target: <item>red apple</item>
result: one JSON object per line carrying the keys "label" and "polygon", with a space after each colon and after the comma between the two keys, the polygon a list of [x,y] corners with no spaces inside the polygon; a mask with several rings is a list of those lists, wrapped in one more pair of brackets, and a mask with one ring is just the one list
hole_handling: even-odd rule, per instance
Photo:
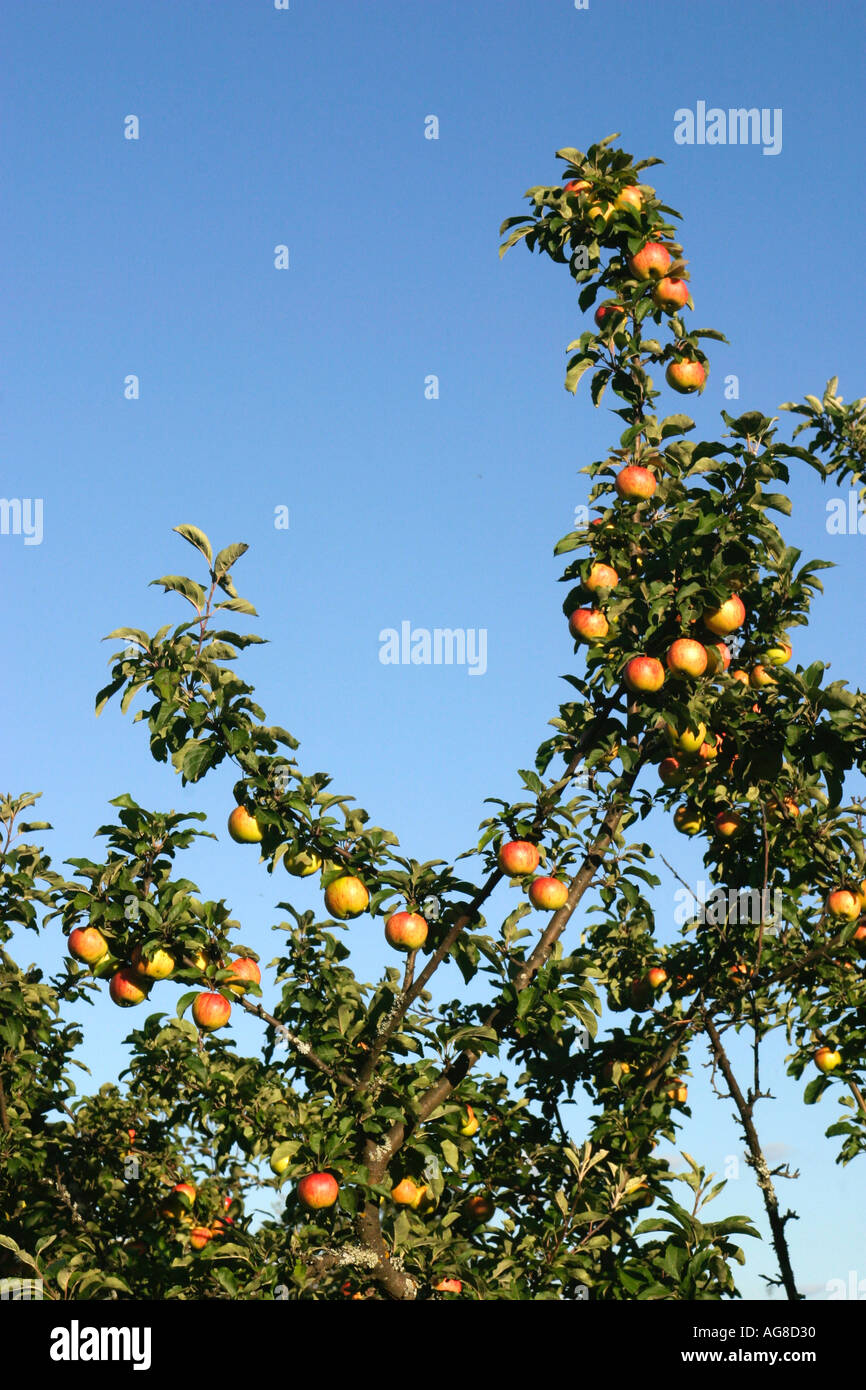
{"label": "red apple", "polygon": [[727,671],[731,661],[731,654],[729,648],[722,642],[709,645],[706,649],[708,660],[707,671],[712,676],[720,671]]}
{"label": "red apple", "polygon": [[756,664],[751,670],[749,674],[749,684],[754,689],[760,689],[777,683],[776,678],[762,664]]}
{"label": "red apple", "polygon": [[414,912],[403,911],[391,914],[385,925],[385,938],[394,949],[409,951],[418,949],[425,943],[428,933],[428,924],[423,916]]}
{"label": "red apple", "polygon": [[338,878],[330,883],[325,891],[324,898],[326,907],[333,917],[342,920],[359,916],[367,909],[369,902],[369,892],[361,880],[353,875],[346,875]]}
{"label": "red apple", "polygon": [[857,920],[861,911],[859,894],[842,888],[831,891],[826,900],[825,909],[828,915],[848,922]]}
{"label": "red apple", "polygon": [[261,980],[261,971],[257,962],[250,957],[233,959],[229,963],[229,967],[232,971],[232,978],[227,983],[229,990],[236,995],[242,995],[250,983],[260,986]]}
{"label": "red apple", "polygon": [[486,1223],[491,1219],[495,1211],[495,1205],[491,1197],[485,1194],[476,1194],[468,1199],[464,1208],[468,1216],[478,1223]]}
{"label": "red apple", "polygon": [[231,1004],[220,994],[212,992],[197,993],[192,1009],[193,1020],[202,1031],[215,1031],[227,1023],[231,1013]]}
{"label": "red apple", "polygon": [[671,263],[671,256],[666,246],[661,243],[650,241],[643,246],[637,253],[628,258],[628,268],[638,280],[659,279],[664,275]]}
{"label": "red apple", "polygon": [[619,210],[631,209],[639,213],[643,206],[643,195],[638,187],[633,184],[622,189],[615,199],[615,207]]}
{"label": "red apple", "polygon": [[417,1210],[420,1205],[427,1186],[417,1184],[409,1177],[405,1177],[392,1188],[391,1196],[396,1205],[407,1206]]}
{"label": "red apple", "polygon": [[122,966],[112,977],[109,987],[109,993],[113,1002],[121,1007],[131,1007],[144,1001],[148,996],[150,988],[149,982],[144,979],[130,966]]}
{"label": "red apple", "polygon": [[657,989],[667,981],[667,972],[661,967],[651,967],[647,973],[647,981],[654,990]]}
{"label": "red apple", "polygon": [[67,943],[69,954],[79,961],[91,965],[97,964],[108,952],[108,943],[97,927],[87,927],[85,928],[75,928],[69,935]]}
{"label": "red apple", "polygon": [[688,774],[681,766],[678,760],[672,757],[667,757],[660,762],[658,770],[660,779],[665,786],[679,786],[687,779]]}
{"label": "red apple", "polygon": [[723,637],[733,632],[743,624],[746,615],[744,605],[738,595],[734,594],[716,609],[706,610],[703,616],[703,624],[716,635]]}
{"label": "red apple", "polygon": [[242,805],[237,805],[228,818],[228,828],[231,838],[239,843],[259,843],[262,839],[262,832],[254,816]]}
{"label": "red apple", "polygon": [[631,659],[627,662],[623,671],[623,681],[632,693],[656,692],[662,687],[665,678],[663,664],[655,658],[642,655]]}
{"label": "red apple", "polygon": [[498,861],[501,869],[512,877],[521,877],[534,873],[540,861],[539,851],[535,845],[526,841],[514,841],[503,844],[500,848],[498,855]]}
{"label": "red apple", "polygon": [[615,302],[609,302],[599,306],[596,310],[594,317],[596,323],[599,328],[605,327],[605,321],[611,318],[616,319],[620,318],[627,313],[625,306]]}
{"label": "red apple", "polygon": [[587,192],[592,186],[590,182],[584,179],[574,179],[565,184],[564,189],[564,193],[575,195]]}
{"label": "red apple", "polygon": [[454,1278],[447,1278],[442,1280],[434,1287],[434,1291],[448,1293],[460,1294],[462,1291],[462,1281]]}
{"label": "red apple", "polygon": [[657,486],[657,480],[650,470],[642,466],[631,464],[621,469],[615,480],[616,489],[622,499],[637,501],[649,499],[655,493]]}
{"label": "red apple", "polygon": [[689,288],[687,282],[680,278],[664,277],[655,286],[652,293],[652,297],[656,306],[669,313],[673,313],[687,303],[689,296]]}
{"label": "red apple", "polygon": [[688,394],[700,390],[706,381],[707,370],[704,364],[695,359],[686,359],[678,361],[671,361],[666,370],[665,377],[668,385],[681,394]]}
{"label": "red apple", "polygon": [[298,1198],[305,1207],[310,1210],[318,1210],[331,1207],[335,1204],[339,1190],[339,1185],[333,1176],[328,1171],[308,1173],[298,1182],[297,1189]]}
{"label": "red apple", "polygon": [[200,1226],[194,1226],[190,1233],[190,1243],[193,1249],[201,1251],[213,1237],[213,1233],[208,1227]]}
{"label": "red apple", "polygon": [[554,911],[564,906],[568,898],[568,886],[560,880],[553,877],[536,877],[532,882],[529,888],[528,896],[534,907],[543,910]]}
{"label": "red apple", "polygon": [[609,624],[605,616],[600,610],[593,608],[582,608],[575,611],[569,620],[569,628],[575,640],[589,642],[601,640],[609,635]]}
{"label": "red apple", "polygon": [[676,640],[668,650],[666,660],[668,668],[674,673],[698,677],[706,671],[708,659],[707,651],[701,643],[691,639],[682,638]]}
{"label": "red apple", "polygon": [[714,821],[716,832],[719,836],[725,839],[733,838],[737,834],[744,824],[742,816],[734,810],[728,809],[722,809],[715,817]]}
{"label": "red apple", "polygon": [[592,565],[588,576],[584,583],[584,587],[593,592],[603,588],[612,589],[619,584],[619,576],[613,568],[605,564],[597,562]]}

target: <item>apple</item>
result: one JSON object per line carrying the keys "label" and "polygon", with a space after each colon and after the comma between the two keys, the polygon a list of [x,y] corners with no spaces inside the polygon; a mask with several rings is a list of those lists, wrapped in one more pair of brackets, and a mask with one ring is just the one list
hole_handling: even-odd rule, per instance
{"label": "apple", "polygon": [[626,664],[623,671],[623,680],[629,690],[633,693],[656,692],[662,687],[665,677],[664,669],[660,660],[642,655],[630,659]]}
{"label": "apple", "polygon": [[713,761],[717,758],[719,750],[719,741],[706,741],[702,743],[698,751],[698,758],[703,762]]}
{"label": "apple", "polygon": [[742,816],[734,810],[728,809],[722,809],[715,817],[714,823],[717,835],[725,839],[729,839],[735,836],[740,830],[744,823]]}
{"label": "apple", "polygon": [[690,836],[698,834],[703,824],[700,812],[693,803],[687,803],[677,808],[674,817],[674,825],[680,832]]}
{"label": "apple", "polygon": [[632,1071],[629,1063],[625,1061],[621,1062],[616,1059],[608,1059],[602,1068],[602,1077],[609,1083],[613,1083],[614,1075],[614,1066],[618,1065],[622,1074],[628,1074]]}
{"label": "apple", "polygon": [[860,941],[866,938],[866,922],[858,924],[858,925],[853,934],[852,940],[856,941]]}
{"label": "apple", "polygon": [[523,877],[533,873],[540,863],[540,855],[536,845],[526,841],[519,840],[502,844],[498,853],[498,862],[501,869],[512,877]]}
{"label": "apple", "polygon": [[682,638],[676,640],[669,649],[666,656],[666,662],[669,669],[674,673],[698,677],[706,672],[708,661],[707,651],[701,643],[691,639]]}
{"label": "apple", "polygon": [[237,805],[229,815],[227,824],[229,833],[232,839],[239,843],[259,843],[262,839],[262,831],[255,818],[244,805]]}
{"label": "apple", "polygon": [[695,729],[687,727],[678,732],[675,727],[669,724],[665,724],[665,733],[670,743],[679,751],[688,755],[693,755],[699,752],[704,743],[707,731],[705,725],[702,721]]}
{"label": "apple", "polygon": [[403,911],[391,914],[385,925],[385,937],[389,944],[396,949],[407,951],[415,950],[424,945],[428,934],[428,924],[423,916],[414,912]]}
{"label": "apple", "polygon": [[97,927],[87,927],[85,928],[75,928],[69,935],[67,945],[69,954],[79,961],[91,965],[97,964],[108,954],[108,943]]}
{"label": "apple", "polygon": [[657,480],[650,470],[640,465],[633,464],[624,466],[615,478],[615,487],[620,497],[624,500],[630,500],[637,501],[649,499],[655,493],[657,486]]}
{"label": "apple", "polygon": [[149,996],[150,983],[142,978],[131,966],[123,966],[112,976],[109,987],[109,993],[113,1002],[121,1007],[131,1007],[141,1003]]}
{"label": "apple", "polygon": [[582,179],[575,179],[569,181],[564,187],[564,192],[568,194],[576,195],[587,192],[592,186],[588,180]]}
{"label": "apple", "polygon": [[643,206],[643,195],[638,187],[633,184],[622,189],[615,199],[615,206],[617,210],[631,209],[639,213]]}
{"label": "apple", "polygon": [[776,679],[762,664],[756,664],[751,670],[749,676],[749,684],[754,689],[760,689],[770,685],[777,684]]}
{"label": "apple", "polygon": [[666,369],[665,378],[669,386],[681,394],[688,394],[702,389],[707,377],[707,370],[704,364],[695,359],[686,359],[678,361],[671,361]]}
{"label": "apple", "polygon": [[593,592],[603,588],[612,589],[619,584],[619,576],[613,568],[605,564],[596,562],[592,566],[588,576],[584,583],[584,587]]}
{"label": "apple", "polygon": [[231,1004],[221,994],[213,992],[203,992],[197,994],[192,1009],[192,1015],[195,1022],[202,1031],[215,1031],[227,1023],[231,1013]]}
{"label": "apple", "polygon": [[749,967],[743,962],[741,961],[730,968],[729,975],[738,981],[738,977],[745,976],[749,976],[750,972]]}
{"label": "apple", "polygon": [[819,1070],[826,1074],[837,1068],[842,1063],[842,1058],[841,1054],[838,1050],[834,1050],[823,1044],[814,1054],[814,1061]]}
{"label": "apple", "polygon": [[593,203],[588,209],[588,216],[593,219],[602,218],[605,227],[613,216],[614,210],[614,205],[608,201],[604,203]]}
{"label": "apple", "polygon": [[749,675],[746,671],[738,669],[731,672],[730,671],[731,679],[739,683],[749,686]]}
{"label": "apple", "polygon": [[333,917],[342,920],[359,916],[366,910],[369,904],[369,892],[361,880],[355,875],[344,875],[331,882],[325,891],[324,899],[326,907]]}
{"label": "apple", "polygon": [[713,675],[721,671],[727,671],[731,661],[731,653],[728,647],[723,643],[710,644],[706,649],[708,659],[707,670],[708,674]]}
{"label": "apple", "polygon": [[688,773],[681,766],[677,759],[672,757],[667,757],[660,762],[658,770],[660,779],[665,786],[679,786],[687,779]]}
{"label": "apple", "polygon": [[193,1249],[198,1250],[203,1249],[212,1238],[214,1233],[208,1228],[203,1226],[194,1226],[190,1233],[190,1243]]}
{"label": "apple", "polygon": [[480,1125],[472,1106],[467,1104],[466,1111],[466,1118],[460,1129],[461,1136],[472,1137],[479,1129]]}
{"label": "apple", "polygon": [[548,911],[555,911],[564,906],[567,901],[569,890],[567,884],[558,879],[553,877],[536,877],[530,885],[528,895],[533,906],[538,909]]}
{"label": "apple", "polygon": [[396,1205],[407,1206],[417,1209],[422,1199],[422,1194],[426,1191],[426,1187],[417,1185],[411,1177],[405,1177],[392,1188],[391,1196]]}
{"label": "apple", "polygon": [[651,278],[658,279],[663,277],[671,263],[671,256],[666,246],[661,243],[650,241],[643,246],[638,252],[628,258],[628,268],[637,279],[644,281]]}
{"label": "apple", "polygon": [[284,857],[284,863],[287,871],[294,876],[302,877],[311,875],[322,868],[322,859],[311,851],[303,850],[293,855]]}
{"label": "apple", "polygon": [[792,645],[786,640],[780,638],[769,647],[765,654],[765,659],[767,663],[773,666],[777,666],[785,664],[790,660],[792,653]]}
{"label": "apple", "polygon": [[569,627],[573,637],[578,641],[582,640],[587,642],[600,640],[608,636],[609,630],[609,624],[605,616],[601,611],[594,608],[582,608],[575,611],[569,620]]}
{"label": "apple", "polygon": [[451,1278],[447,1278],[441,1280],[438,1284],[434,1286],[434,1291],[448,1293],[461,1294],[463,1285],[459,1279]]}
{"label": "apple", "polygon": [[667,1097],[677,1104],[685,1104],[687,1099],[688,1089],[684,1081],[680,1078],[674,1078],[666,1090]]}
{"label": "apple", "polygon": [[661,967],[652,967],[648,970],[646,978],[651,987],[656,990],[667,981],[667,972]]}
{"label": "apple", "polygon": [[269,1165],[273,1173],[278,1176],[282,1174],[289,1165],[292,1159],[289,1156],[285,1155],[281,1157],[272,1156],[269,1161]]}
{"label": "apple", "polygon": [[297,1186],[297,1194],[301,1203],[309,1210],[318,1210],[331,1207],[335,1204],[339,1190],[339,1185],[331,1173],[324,1171],[307,1174],[299,1182]]}
{"label": "apple", "polygon": [[232,971],[232,979],[226,983],[229,990],[236,995],[242,995],[251,983],[259,986],[261,982],[261,971],[257,962],[250,957],[232,959],[227,965]]}
{"label": "apple", "polygon": [[177,964],[175,957],[167,951],[161,948],[154,949],[147,957],[140,946],[136,946],[133,950],[131,957],[131,965],[139,975],[154,980],[163,980],[169,978]]}
{"label": "apple", "polygon": [[599,328],[603,328],[605,324],[605,320],[612,316],[618,318],[620,318],[627,313],[626,306],[613,302],[600,305],[597,309],[594,316],[595,322]]}
{"label": "apple", "polygon": [[186,1197],[191,1205],[195,1202],[197,1194],[197,1190],[192,1183],[182,1182],[174,1185],[171,1193]]}
{"label": "apple", "polygon": [[495,1213],[495,1205],[491,1197],[485,1194],[476,1194],[468,1199],[464,1209],[467,1215],[479,1223],[487,1223]]}
{"label": "apple", "polygon": [[669,313],[673,313],[687,303],[689,296],[689,288],[687,282],[679,278],[666,276],[657,282],[652,293],[652,298],[656,306]]}
{"label": "apple", "polygon": [[648,979],[647,977],[632,979],[627,996],[629,1006],[636,1011],[643,1012],[651,1008],[654,1003],[654,991]]}
{"label": "apple", "polygon": [[769,801],[766,806],[767,818],[775,822],[783,821],[789,816],[797,819],[800,814],[800,809],[796,800],[790,796],[784,798],[781,804],[776,800]]}
{"label": "apple", "polygon": [[866,912],[866,878],[864,878],[861,883],[858,891],[861,902],[862,911]]}
{"label": "apple", "polygon": [[857,920],[861,912],[860,894],[846,889],[837,889],[830,892],[826,900],[825,909],[830,916],[849,922]]}
{"label": "apple", "polygon": [[718,636],[725,637],[741,626],[745,619],[745,607],[738,595],[733,594],[721,604],[718,608],[706,610],[703,616],[704,627]]}

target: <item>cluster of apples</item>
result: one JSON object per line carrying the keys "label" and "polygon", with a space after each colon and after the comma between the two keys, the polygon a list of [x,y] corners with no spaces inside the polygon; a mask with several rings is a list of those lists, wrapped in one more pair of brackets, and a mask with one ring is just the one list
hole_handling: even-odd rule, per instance
{"label": "cluster of apples", "polygon": [[[528,841],[516,840],[503,843],[498,851],[498,862],[501,869],[511,877],[526,878],[534,874],[540,862],[540,854],[536,845]],[[569,890],[567,884],[557,877],[543,875],[533,877],[528,887],[528,897],[535,908],[546,911],[556,911],[567,903]]]}
{"label": "cluster of apples", "polygon": [[163,1218],[174,1223],[180,1223],[190,1226],[189,1239],[191,1247],[197,1251],[201,1250],[216,1236],[223,1234],[230,1225],[234,1224],[234,1218],[228,1215],[228,1211],[232,1204],[232,1200],[228,1195],[224,1199],[225,1216],[214,1219],[211,1227],[195,1221],[194,1208],[197,1198],[197,1188],[190,1182],[180,1182],[173,1186],[161,1211]]}

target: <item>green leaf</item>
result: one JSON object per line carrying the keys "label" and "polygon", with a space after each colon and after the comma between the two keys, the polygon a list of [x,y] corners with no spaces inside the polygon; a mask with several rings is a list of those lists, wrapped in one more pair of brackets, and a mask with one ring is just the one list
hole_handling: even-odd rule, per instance
{"label": "green leaf", "polygon": [[208,537],[198,528],[190,524],[183,524],[172,528],[205,556],[210,565],[212,561],[212,549]]}
{"label": "green leaf", "polygon": [[461,1166],[460,1159],[460,1154],[456,1145],[451,1140],[445,1139],[441,1141],[441,1152],[447,1164],[453,1171],[458,1172]]}
{"label": "green leaf", "polygon": [[244,543],[234,543],[222,549],[217,555],[213,565],[213,572],[218,579],[228,573],[237,560],[249,549],[248,545]]}

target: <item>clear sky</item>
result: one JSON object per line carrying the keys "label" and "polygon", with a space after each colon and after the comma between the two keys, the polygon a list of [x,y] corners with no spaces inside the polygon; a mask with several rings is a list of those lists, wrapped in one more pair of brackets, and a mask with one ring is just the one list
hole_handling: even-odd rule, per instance
{"label": "clear sky", "polygon": [[[717,437],[720,408],[776,410],[838,374],[846,398],[862,395],[863,8],[861,3],[679,5],[667,0],[474,0],[292,0],[285,11],[269,0],[154,0],[123,4],[48,1],[7,8],[3,19],[2,266],[6,353],[0,388],[4,498],[43,499],[42,543],[0,535],[4,600],[3,790],[40,790],[53,859],[95,853],[92,835],[122,790],[151,808],[205,809],[221,839],[190,853],[184,869],[210,897],[229,899],[250,943],[270,959],[275,902],[285,895],[223,831],[235,773],[226,766],[192,789],[149,759],[145,734],[112,708],[95,721],[92,698],[106,677],[104,634],[120,624],[155,629],[186,607],[146,584],[164,572],[194,573],[195,555],[170,528],[192,521],[220,545],[247,541],[236,582],[262,614],[254,629],[272,641],[242,660],[269,717],[298,735],[305,769],[325,769],[417,858],[452,857],[475,841],[486,795],[517,796],[516,766],[528,766],[566,689],[559,677],[575,666],[552,549],[588,492],[579,468],[617,440],[618,421],[563,391],[564,345],[584,328],[568,272],[519,249],[497,260],[498,228],[531,184],[557,181],[556,148],[587,145],[617,130],[629,152],[664,158],[651,181],[681,214],[699,325],[721,328],[731,346],[712,345],[710,384],[692,410],[702,436]],[[815,1298],[835,1279],[865,1278],[863,1177],[835,1166],[824,1131],[836,1102],[805,1109],[782,1071],[778,1045],[774,1089],[788,1097],[758,1114],[773,1156],[803,1173],[780,1197],[802,1213],[789,1227],[797,1276]],[[795,513],[784,534],[805,553],[835,561],[795,660],[830,659],[834,674],[863,687],[862,601],[866,536],[827,534],[824,493],[812,471],[792,479]],[[381,664],[379,633],[408,619],[414,627],[485,629],[488,669]],[[675,111],[698,105],[782,110],[781,149],[675,143]],[[724,1102],[713,1102],[697,1056],[683,1146],[720,1175],[741,1146]],[[107,997],[87,1018],[94,1083],[118,1074],[131,1015],[110,1007]],[[646,833],[689,881],[702,877],[699,856],[659,815]],[[387,957],[379,925],[353,924],[359,974],[374,978]],[[743,1166],[715,1207],[761,1215],[754,1181]],[[51,968],[61,959],[58,927],[49,939],[18,938],[13,953]],[[772,1252],[750,1248],[742,1290],[761,1298]],[[659,923],[672,921],[675,884],[660,866]],[[725,375],[739,377],[740,403],[723,399]],[[315,902],[315,887],[292,883],[299,906]],[[289,269],[274,268],[278,245],[289,247]],[[439,377],[439,399],[425,398],[427,376]],[[289,508],[289,529],[274,528],[277,507]],[[124,396],[129,376],[139,378],[139,399]],[[238,1028],[241,1045],[254,1046],[255,1029]]]}

